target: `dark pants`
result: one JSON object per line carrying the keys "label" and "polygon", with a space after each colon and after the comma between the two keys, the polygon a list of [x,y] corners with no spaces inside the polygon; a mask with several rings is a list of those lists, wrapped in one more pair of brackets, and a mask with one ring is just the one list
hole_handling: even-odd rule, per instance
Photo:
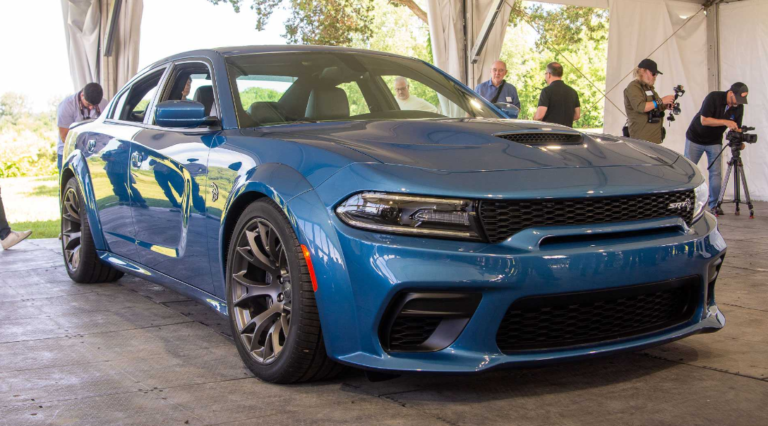
{"label": "dark pants", "polygon": [[2,201],[2,197],[0,195],[0,239],[4,239],[11,233],[11,229],[6,219],[3,205]]}

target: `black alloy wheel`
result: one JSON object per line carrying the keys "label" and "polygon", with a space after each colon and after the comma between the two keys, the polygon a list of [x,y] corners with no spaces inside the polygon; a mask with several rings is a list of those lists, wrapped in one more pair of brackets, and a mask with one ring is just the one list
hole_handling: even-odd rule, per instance
{"label": "black alloy wheel", "polygon": [[112,282],[122,277],[123,273],[114,269],[100,260],[95,248],[81,192],[77,180],[73,177],[68,180],[62,192],[61,211],[61,230],[62,250],[67,272],[71,279],[78,283],[95,283]]}
{"label": "black alloy wheel", "polygon": [[276,383],[290,383],[326,379],[336,375],[344,368],[326,355],[313,288],[301,247],[286,217],[276,204],[267,199],[260,199],[247,207],[240,216],[230,240],[227,261],[227,301],[232,331],[238,351],[245,364],[255,375],[263,380]]}

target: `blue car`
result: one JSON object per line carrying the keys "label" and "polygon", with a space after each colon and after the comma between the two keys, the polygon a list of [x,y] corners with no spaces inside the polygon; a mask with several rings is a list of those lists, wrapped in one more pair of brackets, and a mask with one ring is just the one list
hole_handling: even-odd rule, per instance
{"label": "blue car", "polygon": [[704,210],[709,190],[698,168],[675,152],[647,142],[604,135],[590,135],[557,125],[506,119],[502,112],[459,82],[425,62],[385,53],[328,47],[260,46],[193,51],[172,56],[144,69],[117,93],[99,119],[73,126],[67,139],[61,180],[62,246],[68,275],[77,283],[113,282],[126,273],[166,286],[208,305],[229,318],[236,347],[248,368],[263,381],[289,383],[330,378],[349,365],[385,375],[406,372],[475,373],[497,368],[565,361],[643,348],[722,328],[726,321],[715,302],[715,282],[727,249],[713,216]]}

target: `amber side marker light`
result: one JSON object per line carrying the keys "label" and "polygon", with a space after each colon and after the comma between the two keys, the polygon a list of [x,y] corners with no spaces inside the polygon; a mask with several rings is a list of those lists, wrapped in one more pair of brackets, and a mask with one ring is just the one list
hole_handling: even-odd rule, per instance
{"label": "amber side marker light", "polygon": [[302,244],[301,249],[307,265],[312,284],[313,291],[317,291],[318,288],[315,273],[311,259],[310,252],[306,246]]}

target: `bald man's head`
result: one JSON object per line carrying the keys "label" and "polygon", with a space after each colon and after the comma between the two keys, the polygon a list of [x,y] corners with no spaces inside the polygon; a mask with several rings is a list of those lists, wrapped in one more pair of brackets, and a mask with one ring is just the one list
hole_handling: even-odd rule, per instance
{"label": "bald man's head", "polygon": [[498,60],[493,63],[491,69],[491,79],[494,86],[499,86],[506,75],[507,71],[506,64],[502,61]]}

